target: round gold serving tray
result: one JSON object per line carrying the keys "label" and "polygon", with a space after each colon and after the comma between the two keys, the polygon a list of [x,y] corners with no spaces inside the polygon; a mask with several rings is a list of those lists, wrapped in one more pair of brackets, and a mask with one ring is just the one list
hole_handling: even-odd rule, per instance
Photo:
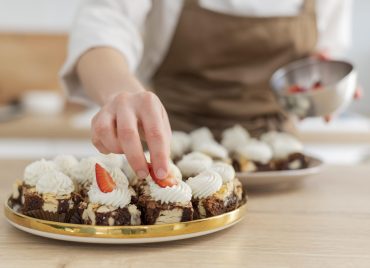
{"label": "round gold serving tray", "polygon": [[61,240],[90,243],[123,244],[161,242],[183,239],[200,236],[216,232],[232,226],[240,221],[246,215],[246,204],[233,211],[214,217],[186,222],[172,224],[152,225],[128,226],[95,226],[54,222],[29,217],[17,212],[11,208],[6,201],[4,212],[9,223],[20,230],[40,236]]}

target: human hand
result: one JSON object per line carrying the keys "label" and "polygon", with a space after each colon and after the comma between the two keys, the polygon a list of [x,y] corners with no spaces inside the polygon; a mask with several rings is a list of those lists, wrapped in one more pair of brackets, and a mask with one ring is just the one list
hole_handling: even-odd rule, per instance
{"label": "human hand", "polygon": [[92,121],[92,141],[96,148],[102,153],[125,153],[129,163],[139,177],[144,178],[149,174],[148,166],[144,155],[140,137],[146,141],[150,152],[151,160],[156,176],[161,179],[167,176],[169,168],[169,146],[171,138],[171,130],[167,114],[160,100],[154,93],[147,91],[141,91],[132,93],[122,92],[113,96],[106,101],[99,112],[95,115]]}

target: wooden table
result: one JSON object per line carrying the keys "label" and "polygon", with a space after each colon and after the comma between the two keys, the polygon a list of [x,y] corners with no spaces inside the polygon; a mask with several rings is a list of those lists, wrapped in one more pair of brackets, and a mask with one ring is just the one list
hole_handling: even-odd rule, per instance
{"label": "wooden table", "polygon": [[[78,244],[51,240],[35,236],[19,231],[8,224],[3,216],[0,221],[0,267],[79,267],[197,267],[351,267],[370,267],[370,166],[345,167],[341,166],[329,166],[319,175],[308,179],[298,188],[277,192],[269,191],[249,194],[249,212],[243,221],[230,229],[204,237],[167,243],[127,246]],[[21,177],[27,161],[13,160],[0,160],[1,176],[0,189],[2,203],[11,189],[12,180]]]}

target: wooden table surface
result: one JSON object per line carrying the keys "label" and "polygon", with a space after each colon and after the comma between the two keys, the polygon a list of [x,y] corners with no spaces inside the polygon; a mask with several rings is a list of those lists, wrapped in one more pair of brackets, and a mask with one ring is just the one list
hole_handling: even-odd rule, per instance
{"label": "wooden table surface", "polygon": [[[321,174],[307,179],[299,188],[281,191],[268,191],[249,194],[249,210],[246,218],[236,226],[218,233],[198,238],[158,244],[134,245],[129,246],[119,245],[94,245],[55,241],[21,232],[8,224],[2,215],[0,222],[0,267],[79,267],[196,267],[364,267],[370,267],[370,166],[327,166]],[[28,161],[18,160],[0,160],[1,179],[0,184],[1,203],[10,192],[12,181],[22,176],[23,170]],[[3,216],[3,206],[1,212]]]}

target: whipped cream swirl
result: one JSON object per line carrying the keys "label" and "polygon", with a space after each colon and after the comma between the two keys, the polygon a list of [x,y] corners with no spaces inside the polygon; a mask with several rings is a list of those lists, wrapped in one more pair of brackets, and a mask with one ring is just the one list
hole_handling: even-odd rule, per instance
{"label": "whipped cream swirl", "polygon": [[149,183],[150,194],[153,199],[157,201],[159,201],[163,203],[188,203],[191,199],[192,195],[190,187],[184,182],[182,181],[178,181],[178,184],[171,187],[166,187],[164,188],[159,186],[152,180],[150,180]]}
{"label": "whipped cream swirl", "polygon": [[224,130],[222,134],[222,139],[221,144],[230,152],[234,152],[238,147],[243,145],[247,143],[250,137],[249,133],[243,127],[239,125],[235,125],[234,127]]}
{"label": "whipped cream swirl", "polygon": [[95,164],[98,163],[105,168],[107,167],[97,159],[93,157],[88,157],[90,158],[84,158],[80,161],[78,165],[75,166],[72,170],[71,174],[71,178],[81,185],[85,184],[89,184],[95,181]]}
{"label": "whipped cream swirl", "polygon": [[272,158],[272,153],[271,149],[265,142],[259,141],[255,139],[251,139],[248,143],[236,149],[237,154],[249,160],[261,163],[263,164],[267,164]]}
{"label": "whipped cream swirl", "polygon": [[189,135],[187,133],[179,131],[173,131],[170,146],[171,152],[170,154],[172,159],[178,158],[182,156],[185,153],[190,150],[191,143],[191,139]]}
{"label": "whipped cream swirl", "polygon": [[91,186],[90,190],[88,192],[88,196],[91,203],[115,207],[116,208],[122,208],[126,206],[130,203],[131,199],[131,194],[127,186],[118,186],[111,192],[105,193],[100,190],[95,180],[94,182]]}
{"label": "whipped cream swirl", "polygon": [[122,169],[124,173],[131,184],[136,178],[137,178],[137,176],[135,172],[130,165],[125,155],[123,155]]}
{"label": "whipped cream swirl", "polygon": [[220,174],[215,171],[211,170],[206,170],[197,175],[197,176],[189,178],[186,183],[189,185],[195,198],[205,198],[210,196],[217,192],[222,186],[222,179],[220,175]]}
{"label": "whipped cream swirl", "polygon": [[202,153],[198,152],[193,152],[184,156],[177,164],[177,165],[181,172],[183,176],[187,178],[188,177],[193,176],[205,170],[211,166],[213,161],[210,157]]}
{"label": "whipped cream swirl", "polygon": [[115,167],[122,168],[123,163],[124,159],[123,155],[110,153],[111,154],[100,154],[96,157],[97,161],[98,161],[104,164],[108,167],[114,168]]}
{"label": "whipped cream swirl", "polygon": [[128,187],[129,183],[127,178],[126,176],[119,167],[112,167],[108,168],[108,171],[111,176],[116,183],[120,188],[120,186],[124,187],[124,186]]}
{"label": "whipped cream swirl", "polygon": [[58,196],[67,195],[72,194],[70,193],[74,191],[74,185],[71,179],[66,175],[61,172],[56,170],[52,170],[47,172],[43,174],[37,182],[36,185],[36,191],[43,194],[50,194],[50,193],[54,194]]}
{"label": "whipped cream swirl", "polygon": [[209,142],[199,143],[194,144],[193,149],[193,151],[197,151],[205,154],[211,157],[211,158],[220,159],[226,159],[228,156],[228,151],[221,145],[216,142],[212,141]]}
{"label": "whipped cream swirl", "polygon": [[78,165],[79,161],[74,156],[70,155],[59,155],[55,157],[53,161],[56,164],[60,171],[61,171],[68,176],[70,176],[72,175],[72,171],[75,166]]}
{"label": "whipped cream swirl", "polygon": [[48,173],[52,171],[57,171],[58,169],[57,165],[52,161],[48,161],[44,159],[41,159],[41,160],[33,162],[26,167],[24,173],[24,181],[27,185],[34,186],[35,186],[37,182],[43,174]]}
{"label": "whipped cream swirl", "polygon": [[235,178],[235,171],[233,167],[229,164],[221,162],[217,162],[213,164],[210,169],[217,172],[220,175],[222,179],[223,183],[227,183],[231,181]]}
{"label": "whipped cream swirl", "polygon": [[203,127],[192,131],[190,134],[191,140],[193,144],[199,142],[214,141],[214,138],[212,133],[209,128]]}

